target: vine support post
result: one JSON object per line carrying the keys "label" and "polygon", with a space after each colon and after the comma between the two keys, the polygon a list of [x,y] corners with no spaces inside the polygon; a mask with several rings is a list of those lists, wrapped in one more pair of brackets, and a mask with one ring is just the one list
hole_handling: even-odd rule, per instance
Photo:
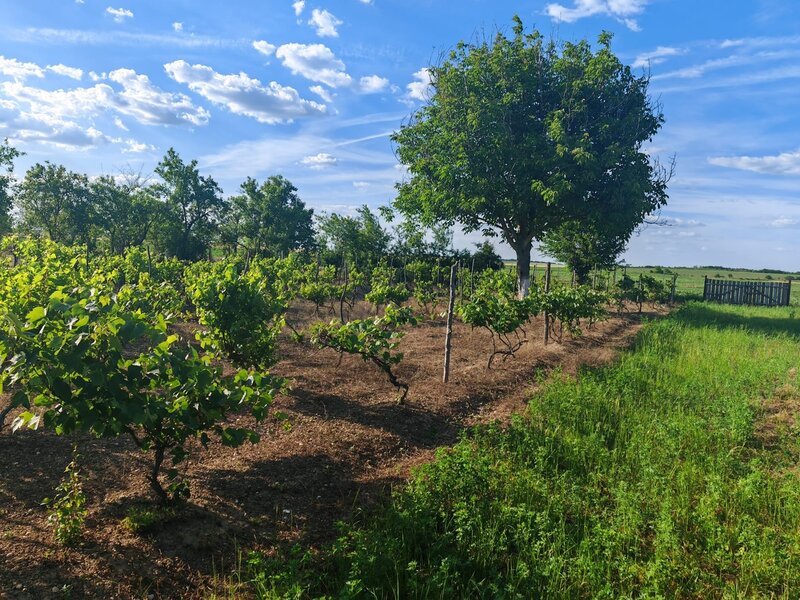
{"label": "vine support post", "polygon": [[343,309],[345,298],[347,292],[348,282],[348,266],[345,258],[343,261],[343,272],[344,282],[342,288],[342,292],[340,298],[340,319],[342,324],[345,324]]}
{"label": "vine support post", "polygon": [[[546,297],[550,290],[551,280],[551,264],[549,261],[546,266],[545,272],[544,291]],[[549,341],[550,333],[550,321],[548,313],[545,310],[544,315],[544,344],[547,345]]]}
{"label": "vine support post", "polygon": [[451,267],[450,277],[449,296],[445,344],[445,350],[443,376],[443,383],[447,383],[449,379],[451,350],[452,346],[452,338],[453,318],[456,292],[457,270],[457,263],[454,263]]}
{"label": "vine support post", "polygon": [[670,306],[673,306],[675,301],[676,289],[677,274],[674,274],[672,280],[671,290],[670,295]]}
{"label": "vine support post", "polygon": [[471,263],[470,291],[471,297],[474,295],[475,287],[475,259],[473,256]]}
{"label": "vine support post", "polygon": [[641,273],[639,278],[638,297],[638,313],[640,314],[642,313],[643,293],[643,276]]}

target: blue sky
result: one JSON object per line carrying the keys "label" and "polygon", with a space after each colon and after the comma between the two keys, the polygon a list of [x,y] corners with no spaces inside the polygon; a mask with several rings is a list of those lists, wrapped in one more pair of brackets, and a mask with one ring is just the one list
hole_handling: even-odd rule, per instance
{"label": "blue sky", "polygon": [[[427,67],[457,42],[510,26],[512,15],[519,14],[527,26],[564,40],[594,39],[602,29],[614,32],[614,52],[637,69],[650,69],[652,95],[662,106],[667,121],[649,149],[655,157],[676,156],[676,172],[670,186],[670,202],[661,215],[668,226],[647,227],[634,237],[624,258],[633,264],[750,266],[800,270],[800,26],[800,14],[792,0],[754,0],[747,2],[680,0],[441,1],[431,0],[276,0],[253,2],[94,0],[38,0],[31,2],[5,1],[0,26],[0,135],[28,154],[17,163],[19,173],[37,161],[50,160],[93,176],[128,169],[149,173],[170,146],[215,177],[227,194],[235,194],[244,178],[284,174],[298,187],[301,197],[317,211],[351,212],[362,203],[375,207],[392,201],[395,182],[403,177],[388,137],[425,100]],[[458,234],[455,243],[463,247],[476,239]]]}

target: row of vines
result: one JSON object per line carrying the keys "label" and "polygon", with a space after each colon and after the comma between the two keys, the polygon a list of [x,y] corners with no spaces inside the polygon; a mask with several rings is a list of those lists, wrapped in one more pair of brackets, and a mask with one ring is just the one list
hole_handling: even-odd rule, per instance
{"label": "row of vines", "polygon": [[[0,390],[8,400],[0,414],[0,427],[13,414],[12,430],[46,428],[60,435],[88,435],[104,438],[126,436],[152,458],[147,478],[160,503],[173,503],[188,496],[190,489],[178,470],[189,454],[192,439],[206,447],[214,437],[226,447],[259,442],[256,430],[230,426],[229,415],[248,413],[261,422],[286,382],[269,372],[279,357],[280,333],[288,331],[295,342],[355,355],[382,371],[404,401],[410,387],[393,370],[404,358],[399,346],[407,329],[425,320],[441,317],[450,267],[421,260],[404,265],[402,274],[385,262],[366,274],[348,266],[324,266],[299,253],[280,259],[231,259],[184,264],[174,259],[154,259],[139,248],[120,256],[87,256],[81,249],[12,236],[0,242]],[[479,273],[463,269],[456,315],[467,325],[488,329],[494,342],[488,365],[497,356],[510,357],[527,339],[526,326],[539,315],[573,335],[605,316],[608,307],[625,303],[627,290],[620,286],[613,295],[583,287],[555,287],[547,292],[536,284],[527,298],[518,300],[511,272],[487,270]],[[297,299],[312,303],[319,320],[303,331],[296,331],[287,324],[287,312]],[[349,319],[353,305],[361,300],[372,304],[375,314],[362,319]]]}

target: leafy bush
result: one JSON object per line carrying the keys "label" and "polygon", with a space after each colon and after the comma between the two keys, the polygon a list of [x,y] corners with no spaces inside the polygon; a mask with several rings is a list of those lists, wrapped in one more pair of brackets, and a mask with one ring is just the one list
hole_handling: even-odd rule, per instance
{"label": "leafy bush", "polygon": [[385,264],[381,264],[373,269],[370,282],[371,289],[365,296],[366,300],[375,305],[377,310],[380,306],[392,303],[399,305],[406,301],[410,295],[407,287],[402,283],[394,283],[396,271]]}
{"label": "leafy bush", "polygon": [[406,307],[400,308],[390,303],[386,308],[383,316],[351,321],[342,325],[334,320],[329,323],[315,323],[310,330],[311,343],[321,348],[330,348],[339,352],[359,355],[366,362],[371,362],[385,373],[391,384],[402,391],[398,399],[399,404],[403,404],[410,386],[398,380],[391,368],[402,361],[403,353],[395,351],[405,334],[400,328],[407,325],[416,325],[417,320],[410,308]]}
{"label": "leafy bush", "polygon": [[76,544],[81,538],[84,524],[87,513],[86,504],[86,497],[83,491],[77,461],[77,451],[73,451],[73,460],[65,467],[65,477],[56,489],[55,496],[51,499],[47,498],[42,502],[49,508],[48,523],[54,528],[54,537],[59,544],[69,546]]}

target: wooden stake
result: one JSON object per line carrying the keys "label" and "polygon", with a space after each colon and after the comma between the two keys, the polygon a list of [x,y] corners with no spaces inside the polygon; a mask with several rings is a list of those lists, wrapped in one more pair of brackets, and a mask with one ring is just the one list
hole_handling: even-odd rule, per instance
{"label": "wooden stake", "polygon": [[[550,290],[551,278],[551,264],[549,261],[546,266],[545,275],[544,290],[545,294],[548,294]],[[545,325],[544,326],[544,344],[547,345],[549,341],[550,331],[550,325],[549,316],[546,311],[544,314]]]}
{"label": "wooden stake", "polygon": [[456,290],[456,283],[457,279],[456,274],[457,264],[453,264],[451,267],[450,279],[449,300],[447,319],[445,346],[444,366],[443,375],[443,382],[447,383],[449,379],[451,349],[452,331],[453,318]]}

